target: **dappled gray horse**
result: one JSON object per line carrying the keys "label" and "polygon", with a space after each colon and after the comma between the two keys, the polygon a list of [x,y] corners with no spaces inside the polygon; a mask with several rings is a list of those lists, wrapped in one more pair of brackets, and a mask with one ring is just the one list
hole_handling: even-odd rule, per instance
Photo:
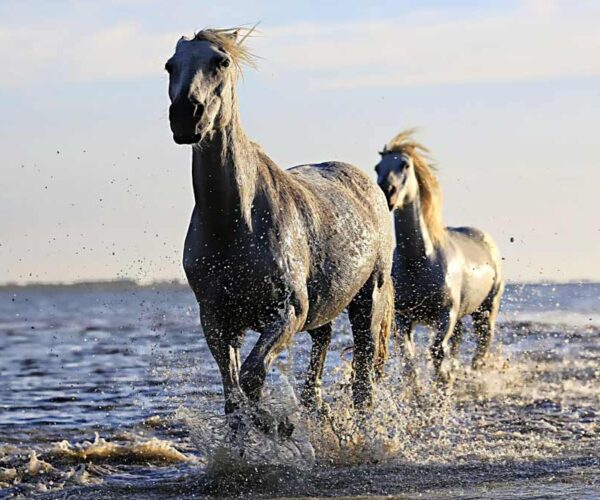
{"label": "dappled gray horse", "polygon": [[[393,319],[393,292],[391,278],[393,235],[385,198],[375,183],[356,167],[336,162],[299,166],[284,172],[257,145],[248,139],[240,123],[235,85],[243,64],[253,60],[234,30],[204,30],[191,37],[182,37],[165,67],[169,74],[170,124],[175,143],[192,145],[192,173],[195,204],[185,243],[184,269],[199,304],[204,336],[221,372],[227,415],[259,400],[269,365],[297,331],[308,330],[313,340],[310,365],[302,400],[312,408],[321,405],[320,380],[326,353],[332,335],[332,320],[347,307],[354,337],[354,364],[353,399],[358,408],[369,404],[373,379],[386,358],[388,337]],[[250,329],[261,334],[242,365],[240,361],[240,347],[245,332]]]}
{"label": "dappled gray horse", "polygon": [[381,153],[382,158],[376,167],[379,185],[385,194],[394,216],[396,239],[393,270],[397,331],[400,342],[409,358],[414,354],[412,331],[415,324],[424,324],[434,328],[436,332],[431,350],[434,366],[441,380],[446,382],[448,373],[442,365],[448,349],[453,357],[457,356],[462,338],[461,317],[472,315],[477,344],[472,364],[474,368],[480,367],[490,349],[503,288],[499,253],[491,237],[478,229],[468,227],[444,228],[441,216],[441,191],[433,170],[426,158],[427,149],[412,139],[413,130],[405,130],[389,142]]}

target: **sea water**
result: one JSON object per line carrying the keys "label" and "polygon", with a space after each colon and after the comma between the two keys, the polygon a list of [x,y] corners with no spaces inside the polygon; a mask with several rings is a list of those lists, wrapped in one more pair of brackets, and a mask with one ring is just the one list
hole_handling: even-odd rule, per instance
{"label": "sea water", "polygon": [[[411,385],[393,349],[386,367],[386,377],[377,385],[372,412],[358,417],[351,408],[351,332],[345,315],[337,320],[324,374],[325,411],[318,416],[304,413],[296,398],[302,384],[310,346],[310,336],[301,332],[271,367],[261,404],[269,415],[294,423],[291,437],[263,433],[248,423],[241,434],[232,432],[223,414],[220,376],[205,343],[192,293],[184,286],[137,287],[114,284],[61,287],[3,287],[0,292],[0,497],[103,498],[127,495],[134,498],[226,496],[336,496],[393,495],[429,498],[463,498],[600,497],[600,284],[508,285],[490,360],[480,373],[469,369],[474,344],[468,328],[450,392],[442,393],[431,382],[431,366],[427,355],[430,336],[424,328],[417,331],[417,382]],[[248,333],[243,353],[249,350],[257,335]]]}

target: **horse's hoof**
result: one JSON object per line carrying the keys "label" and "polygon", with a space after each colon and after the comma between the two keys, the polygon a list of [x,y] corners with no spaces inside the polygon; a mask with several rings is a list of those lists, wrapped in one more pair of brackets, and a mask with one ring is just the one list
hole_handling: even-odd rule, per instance
{"label": "horse's hoof", "polygon": [[439,371],[435,377],[435,385],[438,391],[445,395],[448,391],[450,387],[452,382],[452,378],[449,372],[445,371]]}
{"label": "horse's hoof", "polygon": [[243,418],[238,412],[234,414],[230,414],[226,416],[226,421],[234,436],[242,433],[246,425]]}
{"label": "horse's hoof", "polygon": [[265,434],[269,435],[273,434],[278,431],[278,423],[270,412],[264,409],[254,408],[251,415],[252,421],[255,427],[259,430]]}
{"label": "horse's hoof", "polygon": [[477,371],[481,370],[485,366],[486,362],[486,360],[484,359],[477,359],[472,362],[472,370]]}
{"label": "horse's hoof", "polygon": [[279,437],[284,438],[290,438],[293,433],[295,428],[294,423],[290,422],[288,418],[283,419],[285,420],[280,421],[278,425],[277,430]]}
{"label": "horse's hoof", "polygon": [[459,360],[455,358],[456,359],[452,359],[449,364],[449,371],[454,372],[458,371],[460,368],[460,364]]}
{"label": "horse's hoof", "polygon": [[322,420],[326,421],[330,420],[331,416],[331,410],[330,405],[326,403],[322,403],[320,407],[317,410],[317,416]]}

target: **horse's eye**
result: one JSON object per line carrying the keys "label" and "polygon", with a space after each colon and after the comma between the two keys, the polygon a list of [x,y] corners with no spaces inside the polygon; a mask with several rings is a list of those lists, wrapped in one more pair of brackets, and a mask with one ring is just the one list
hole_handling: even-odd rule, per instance
{"label": "horse's eye", "polygon": [[229,57],[225,56],[217,56],[212,59],[212,64],[215,69],[219,69],[228,67],[230,65],[230,61]]}

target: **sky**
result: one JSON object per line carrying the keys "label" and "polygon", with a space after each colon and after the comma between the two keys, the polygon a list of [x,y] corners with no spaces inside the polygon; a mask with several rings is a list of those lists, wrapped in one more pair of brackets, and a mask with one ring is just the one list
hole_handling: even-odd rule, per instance
{"label": "sky", "polygon": [[55,282],[126,278],[144,281],[184,279],[181,264],[183,242],[193,204],[191,185],[191,148],[173,144],[168,123],[167,77],[163,68],[179,37],[202,28],[260,24],[258,34],[246,42],[259,58],[258,70],[247,69],[239,85],[241,116],[248,135],[265,149],[281,167],[337,159],[358,165],[372,175],[382,145],[403,128],[419,126],[418,139],[433,151],[444,192],[444,217],[447,225],[473,225],[492,233],[504,257],[505,276],[512,281],[600,279],[599,161],[600,157],[600,2],[591,1],[298,1],[102,0],[3,0],[0,4],[0,214],[0,283]]}

